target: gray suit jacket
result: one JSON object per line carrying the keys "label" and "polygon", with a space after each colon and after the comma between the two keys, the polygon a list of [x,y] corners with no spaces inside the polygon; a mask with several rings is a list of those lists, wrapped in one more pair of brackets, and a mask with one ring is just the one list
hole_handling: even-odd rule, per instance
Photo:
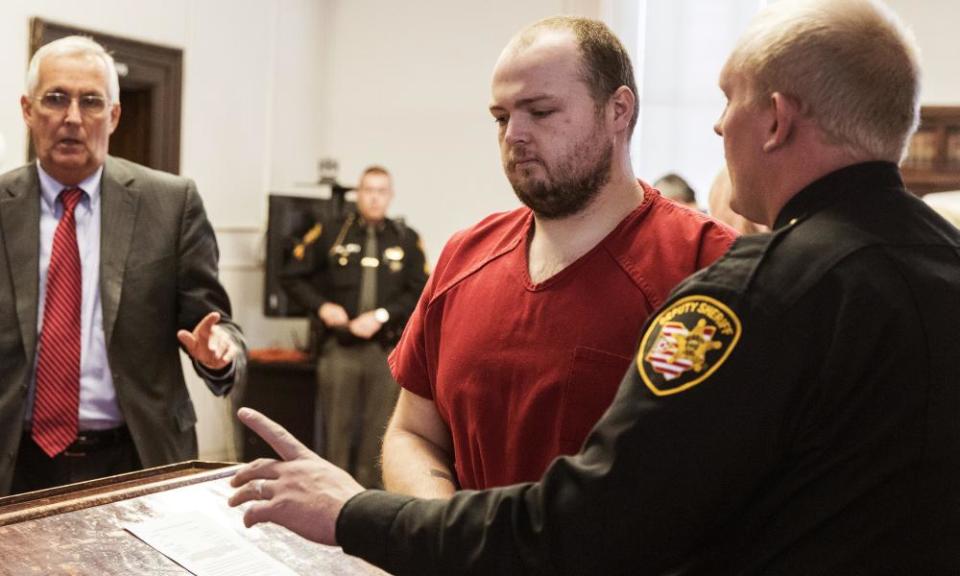
{"label": "gray suit jacket", "polygon": [[[232,383],[242,382],[245,376],[245,348],[239,328],[230,320],[230,302],[218,279],[218,251],[215,236],[193,181],[154,170],[124,160],[108,157],[102,177],[100,293],[107,354],[120,406],[144,466],[149,467],[197,457],[194,409],[186,388],[179,355],[178,329],[192,329],[207,312],[218,311],[223,317],[222,323],[244,351],[235,366]],[[40,189],[36,164],[30,164],[0,176],[0,495],[8,493],[22,431],[31,372],[36,354],[38,313]],[[204,378],[216,393],[226,393],[230,386]]]}

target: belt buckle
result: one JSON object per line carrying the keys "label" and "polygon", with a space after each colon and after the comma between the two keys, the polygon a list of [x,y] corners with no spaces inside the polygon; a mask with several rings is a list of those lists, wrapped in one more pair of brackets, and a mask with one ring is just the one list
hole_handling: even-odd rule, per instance
{"label": "belt buckle", "polygon": [[98,435],[95,431],[91,433],[78,432],[76,438],[67,449],[63,452],[64,456],[71,457],[80,457],[87,456],[90,450],[94,450],[105,445],[110,444],[108,438]]}

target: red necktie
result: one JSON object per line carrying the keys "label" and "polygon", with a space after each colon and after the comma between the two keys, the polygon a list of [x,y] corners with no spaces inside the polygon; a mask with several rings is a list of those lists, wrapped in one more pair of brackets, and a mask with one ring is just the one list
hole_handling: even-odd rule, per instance
{"label": "red necktie", "polygon": [[74,213],[83,193],[77,188],[62,190],[60,197],[64,209],[54,235],[52,251],[46,279],[46,292],[36,374],[36,390],[32,423],[32,439],[50,457],[59,454],[76,439],[78,424],[78,418],[81,336],[81,268],[78,248]]}

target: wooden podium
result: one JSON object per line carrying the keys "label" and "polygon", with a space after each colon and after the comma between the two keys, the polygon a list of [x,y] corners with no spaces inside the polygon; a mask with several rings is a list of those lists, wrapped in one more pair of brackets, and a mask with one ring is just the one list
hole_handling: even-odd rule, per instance
{"label": "wooden podium", "polygon": [[213,517],[233,527],[240,536],[300,575],[333,574],[348,576],[384,576],[384,572],[358,559],[345,555],[340,549],[310,542],[279,526],[268,524],[246,529],[242,523],[242,510],[229,508],[225,502],[233,490],[229,485],[229,478],[237,469],[237,465],[193,461],[35,492],[0,498],[0,575],[42,574],[47,575],[181,575],[190,573],[127,531],[122,526],[178,513],[195,513]]}

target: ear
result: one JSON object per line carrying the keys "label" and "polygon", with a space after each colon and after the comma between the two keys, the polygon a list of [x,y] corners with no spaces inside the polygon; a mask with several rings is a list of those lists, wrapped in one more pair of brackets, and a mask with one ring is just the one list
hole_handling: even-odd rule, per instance
{"label": "ear", "polygon": [[23,119],[28,127],[32,126],[32,121],[33,117],[32,110],[32,102],[26,95],[22,95],[20,101]]}
{"label": "ear", "polygon": [[121,106],[119,102],[113,104],[110,111],[110,128],[109,133],[111,134],[114,132],[118,125],[121,114]]}
{"label": "ear", "polygon": [[788,143],[797,127],[802,111],[799,101],[780,92],[775,92],[770,95],[769,110],[772,120],[763,144],[763,152],[771,152]]}
{"label": "ear", "polygon": [[614,127],[616,131],[627,130],[633,118],[635,111],[636,95],[626,86],[620,86],[613,94],[610,98],[609,101],[613,114]]}

